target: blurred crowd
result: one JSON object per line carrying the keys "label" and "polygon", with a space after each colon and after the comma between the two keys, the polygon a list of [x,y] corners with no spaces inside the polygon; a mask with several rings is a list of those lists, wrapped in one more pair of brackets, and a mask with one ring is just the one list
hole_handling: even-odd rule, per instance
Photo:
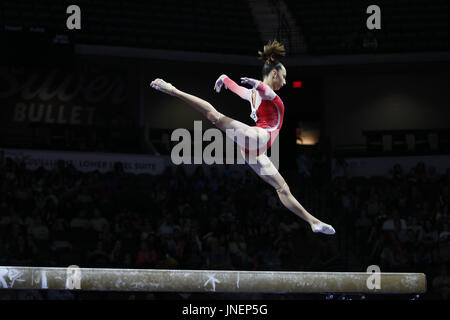
{"label": "blurred crowd", "polygon": [[[24,164],[6,158],[0,166],[0,265],[63,267],[74,265],[82,267],[190,269],[310,271],[365,271],[369,265],[379,265],[382,271],[425,272],[428,278],[429,297],[447,298],[450,286],[447,267],[450,256],[450,233],[448,229],[448,216],[450,169],[442,176],[421,163],[409,173],[404,173],[398,164],[386,177],[360,178],[348,178],[343,174],[327,184],[314,182],[316,176],[307,165],[287,179],[293,193],[306,208],[322,220],[335,226],[337,234],[333,237],[312,233],[309,226],[282,206],[274,190],[249,169],[238,170],[233,166],[197,166],[193,174],[187,174],[182,166],[170,167],[162,174],[156,176],[127,174],[118,162],[113,172],[104,173],[94,172],[84,173],[61,161],[54,170],[27,170]],[[328,204],[317,213],[310,208],[315,203]],[[317,198],[310,200],[312,194]]]}
{"label": "blurred crowd", "polygon": [[360,177],[347,178],[345,161],[340,164],[340,175],[334,179],[333,188],[334,207],[339,210],[347,230],[346,248],[348,261],[355,261],[367,266],[372,265],[379,265],[382,272],[421,272],[427,275],[427,282],[430,297],[448,299],[450,290],[450,279],[448,272],[450,257],[449,206],[450,200],[450,168],[443,174],[438,174],[435,168],[420,162],[407,173],[398,163],[384,176],[366,178]]}

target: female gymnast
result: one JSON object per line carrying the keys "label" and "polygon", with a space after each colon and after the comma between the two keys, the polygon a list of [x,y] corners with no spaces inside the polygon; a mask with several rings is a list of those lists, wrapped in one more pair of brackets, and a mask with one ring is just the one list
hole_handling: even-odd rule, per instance
{"label": "female gymnast", "polygon": [[218,128],[223,131],[241,147],[241,152],[246,162],[262,179],[275,188],[279,198],[285,207],[310,224],[312,231],[327,234],[335,234],[334,228],[316,218],[305,209],[301,205],[292,194],[287,184],[267,155],[266,151],[277,136],[282,126],[284,110],[283,102],[275,92],[282,88],[286,83],[286,70],[277,57],[285,55],[285,47],[275,40],[265,45],[263,52],[258,52],[264,63],[262,74],[263,81],[253,79],[245,77],[241,78],[241,83],[253,87],[249,89],[238,85],[226,75],[220,75],[215,84],[214,88],[218,93],[223,86],[251,103],[251,117],[257,124],[252,127],[224,115],[217,111],[211,104],[206,101],[182,91],[161,79],[156,79],[149,85],[155,89],[183,100],[199,111]]}

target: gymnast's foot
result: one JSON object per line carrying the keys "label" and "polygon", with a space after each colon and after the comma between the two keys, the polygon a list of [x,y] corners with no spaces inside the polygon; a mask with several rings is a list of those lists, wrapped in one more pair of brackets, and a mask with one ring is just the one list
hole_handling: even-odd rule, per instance
{"label": "gymnast's foot", "polygon": [[151,82],[150,86],[155,89],[157,90],[173,96],[174,95],[175,87],[169,83],[168,83],[161,79],[158,78]]}
{"label": "gymnast's foot", "polygon": [[317,233],[317,232],[326,234],[330,235],[335,234],[335,229],[330,225],[324,223],[320,221],[318,221],[316,222],[311,224],[312,231],[315,233]]}

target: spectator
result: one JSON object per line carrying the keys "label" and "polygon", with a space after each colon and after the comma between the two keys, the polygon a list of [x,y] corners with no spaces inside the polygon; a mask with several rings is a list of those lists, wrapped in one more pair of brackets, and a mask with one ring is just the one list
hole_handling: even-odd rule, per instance
{"label": "spectator", "polygon": [[419,242],[420,241],[421,241],[423,237],[424,230],[423,226],[419,223],[417,217],[413,217],[413,216],[408,218],[409,220],[407,227],[408,231],[412,231]]}
{"label": "spectator", "polygon": [[378,42],[374,34],[375,33],[371,31],[367,31],[363,39],[362,43],[362,47],[365,49],[370,52],[375,51],[378,47]]}
{"label": "spectator", "polygon": [[99,233],[102,232],[105,227],[105,226],[109,224],[107,220],[102,216],[101,211],[97,208],[95,208],[94,211],[94,216],[90,221],[90,223],[89,223],[93,230]]}
{"label": "spectator", "polygon": [[362,234],[368,235],[368,231],[369,231],[373,224],[371,219],[367,216],[367,210],[364,208],[362,208],[360,217],[358,217],[355,223],[356,228],[357,228],[359,233]]}
{"label": "spectator", "polygon": [[406,230],[407,226],[405,220],[400,218],[399,214],[397,209],[393,209],[393,211],[392,218],[387,218],[383,224],[382,229],[384,231],[395,231],[395,225],[398,224],[398,231],[402,230]]}
{"label": "spectator", "polygon": [[441,242],[445,242],[450,240],[450,234],[448,222],[443,225],[443,229],[439,234],[439,241]]}
{"label": "spectator", "polygon": [[247,253],[247,244],[241,235],[236,231],[232,234],[232,237],[229,242],[228,246],[232,265],[239,268],[240,267],[246,266],[250,259]]}
{"label": "spectator", "polygon": [[[335,166],[333,174],[333,177],[343,177],[347,178],[348,176],[348,164],[345,159],[344,157],[340,156],[335,159]],[[308,177],[309,175],[309,170],[307,175]]]}
{"label": "spectator", "polygon": [[415,264],[421,268],[423,268],[429,265],[433,262],[433,259],[431,254],[429,250],[426,250],[426,247],[422,244],[420,244],[416,249],[414,253],[413,254],[413,261]]}
{"label": "spectator", "polygon": [[406,243],[409,239],[408,235],[407,230],[408,229],[403,226],[402,228],[402,224],[401,220],[398,219],[394,220],[394,230],[396,237],[402,244]]}
{"label": "spectator", "polygon": [[37,242],[43,242],[49,240],[49,231],[48,227],[44,224],[40,215],[38,215],[33,219],[33,223],[30,227],[29,232]]}
{"label": "spectator", "polygon": [[141,243],[140,249],[138,252],[136,260],[136,266],[139,268],[151,268],[153,267],[153,263],[156,261],[156,257],[155,252],[150,251],[146,240],[142,240]]}
{"label": "spectator", "polygon": [[110,254],[110,261],[112,265],[117,266],[121,266],[122,262],[124,261],[126,252],[125,251],[123,247],[122,242],[120,239],[117,239],[112,250]]}
{"label": "spectator", "polygon": [[421,242],[427,246],[428,248],[432,248],[437,242],[439,238],[438,232],[434,229],[431,221],[426,219],[423,235]]}
{"label": "spectator", "polygon": [[69,236],[65,227],[63,219],[57,219],[54,223],[51,230],[52,240],[51,246],[52,250],[57,251],[55,252],[63,251],[67,249],[71,249],[72,245],[69,240]]}
{"label": "spectator", "polygon": [[105,249],[104,250],[104,245],[102,241],[98,241],[95,249],[89,252],[88,254],[88,258],[89,264],[95,267],[103,268],[108,266],[110,259]]}
{"label": "spectator", "polygon": [[397,183],[403,181],[404,177],[403,169],[400,164],[395,164],[392,170],[391,171],[391,179]]}
{"label": "spectator", "polygon": [[439,182],[440,177],[436,171],[436,167],[432,166],[431,165],[428,169],[425,180],[428,183],[434,184]]}
{"label": "spectator", "polygon": [[[0,167],[0,255],[1,265],[28,264],[55,266],[78,264],[88,267],[149,268],[283,270],[318,270],[339,271],[373,264],[382,265],[383,271],[426,272],[430,279],[436,279],[433,263],[450,261],[450,249],[448,223],[448,214],[450,170],[440,177],[430,166],[423,176],[424,165],[416,165],[410,180],[406,180],[400,166],[394,166],[392,175],[374,178],[355,177],[350,179],[344,176],[331,180],[322,171],[327,169],[323,156],[317,154],[313,176],[328,183],[319,183],[305,190],[303,204],[318,214],[332,216],[340,223],[341,237],[330,243],[319,239],[302,225],[296,217],[278,211],[275,197],[270,207],[264,202],[274,195],[270,188],[258,181],[242,186],[256,177],[247,171],[242,175],[229,165],[227,178],[218,169],[212,170],[209,177],[199,169],[194,177],[177,169],[164,175],[148,176],[136,176],[125,174],[122,169],[107,174],[77,172],[73,167],[64,166],[48,171],[42,169],[31,171],[13,161]],[[293,192],[298,189],[297,178],[294,174],[291,185]],[[200,191],[195,194],[191,191],[195,187]]]}
{"label": "spectator", "polygon": [[159,235],[163,236],[167,236],[172,235],[174,231],[173,218],[171,214],[167,214],[169,215],[164,216],[159,228]]}
{"label": "spectator", "polygon": [[297,157],[296,159],[297,169],[301,177],[308,177],[311,175],[308,166],[308,164],[306,156],[302,151]]}
{"label": "spectator", "polygon": [[408,229],[407,234],[407,239],[405,242],[405,247],[409,249],[410,251],[414,251],[416,248],[418,244],[418,242],[416,234],[413,230]]}
{"label": "spectator", "polygon": [[361,41],[360,36],[358,32],[355,31],[345,36],[343,42],[342,40],[341,46],[344,50],[344,53],[356,53],[360,51],[361,47]]}
{"label": "spectator", "polygon": [[438,298],[446,300],[449,298],[450,294],[450,278],[448,275],[448,269],[445,263],[441,264],[439,274],[434,278],[432,282],[433,292]]}
{"label": "spectator", "polygon": [[74,230],[80,230],[85,231],[89,229],[90,228],[90,224],[88,219],[86,217],[86,211],[84,210],[80,210],[77,217],[75,217],[71,220],[70,225],[71,229]]}
{"label": "spectator", "polygon": [[375,216],[379,215],[381,206],[379,196],[376,192],[375,190],[371,190],[370,194],[369,199],[367,202],[367,213],[370,218],[374,218]]}
{"label": "spectator", "polygon": [[215,269],[220,268],[231,269],[232,263],[231,265],[231,260],[228,252],[221,241],[219,243],[219,239],[215,237],[209,237],[207,244],[207,249],[206,253],[207,263],[208,268]]}
{"label": "spectator", "polygon": [[31,263],[32,262],[33,254],[32,250],[28,244],[24,236],[21,235],[14,240],[16,241],[12,241],[9,247],[9,251],[12,253],[9,256],[9,257],[14,265],[26,265]]}

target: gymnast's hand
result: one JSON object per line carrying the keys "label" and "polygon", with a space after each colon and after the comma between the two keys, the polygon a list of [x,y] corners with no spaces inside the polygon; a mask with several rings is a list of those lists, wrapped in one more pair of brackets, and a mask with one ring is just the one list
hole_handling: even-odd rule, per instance
{"label": "gymnast's hand", "polygon": [[[223,80],[228,77],[227,75],[223,74],[217,79],[217,80],[215,84],[214,89],[217,93],[219,93],[222,87],[223,84],[224,86],[224,82]],[[225,88],[227,88],[226,86],[225,84]]]}
{"label": "gymnast's hand", "polygon": [[255,79],[245,77],[241,77],[241,83],[243,84],[247,84],[253,87],[254,88],[258,86],[260,81]]}

